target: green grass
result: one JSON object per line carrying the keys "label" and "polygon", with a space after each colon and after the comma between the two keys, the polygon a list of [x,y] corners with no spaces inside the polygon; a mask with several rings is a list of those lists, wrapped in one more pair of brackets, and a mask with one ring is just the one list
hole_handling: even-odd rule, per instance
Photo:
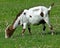
{"label": "green grass", "polygon": [[[0,0],[0,48],[60,48],[60,0]],[[53,35],[53,36],[47,33],[50,31],[47,25],[46,24],[47,27],[46,32],[47,34],[43,36],[40,34],[42,30],[42,25],[36,26],[32,26],[31,24],[32,34],[33,35],[29,35],[29,33],[27,29],[26,30],[24,37],[21,36],[22,27],[20,26],[16,29],[12,37],[7,39],[5,39],[4,35],[5,37],[4,33],[5,34],[4,32],[7,25],[8,24],[12,24],[12,23],[19,11],[20,11],[27,8],[27,9],[31,7],[42,5],[49,7],[50,4],[54,2],[55,4],[51,11],[50,16],[50,21],[54,28],[54,31],[58,34]]]}

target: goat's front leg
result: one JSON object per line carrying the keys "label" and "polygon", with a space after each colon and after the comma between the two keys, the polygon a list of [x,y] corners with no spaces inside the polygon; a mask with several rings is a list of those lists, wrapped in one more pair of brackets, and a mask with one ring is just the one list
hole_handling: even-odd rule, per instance
{"label": "goat's front leg", "polygon": [[25,23],[21,26],[23,26],[22,32],[22,36],[24,36],[24,33],[26,29],[26,23]]}
{"label": "goat's front leg", "polygon": [[30,25],[28,25],[28,30],[30,34],[31,35],[32,35]]}

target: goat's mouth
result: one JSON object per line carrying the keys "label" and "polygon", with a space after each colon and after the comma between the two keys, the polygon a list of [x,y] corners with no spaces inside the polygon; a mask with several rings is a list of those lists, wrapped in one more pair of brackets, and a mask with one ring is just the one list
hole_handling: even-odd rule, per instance
{"label": "goat's mouth", "polygon": [[12,26],[9,26],[5,31],[5,38],[10,38],[13,34],[15,30],[15,29],[12,28]]}

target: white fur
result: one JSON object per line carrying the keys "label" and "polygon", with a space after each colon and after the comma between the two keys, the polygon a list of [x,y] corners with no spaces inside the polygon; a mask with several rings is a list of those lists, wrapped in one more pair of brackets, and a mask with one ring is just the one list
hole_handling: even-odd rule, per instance
{"label": "white fur", "polygon": [[[28,9],[30,10],[25,9],[19,17],[18,17],[13,26],[13,28],[16,28],[18,25],[19,20],[20,21],[20,25],[24,24],[23,25],[23,29],[26,29],[26,25],[29,24],[34,24],[32,25],[37,24],[38,24],[40,20],[44,19],[46,23],[50,26],[49,18],[48,13],[49,10],[51,10],[51,6],[48,8],[47,8],[43,6],[37,6],[39,7],[35,7]],[[40,13],[43,12],[44,13],[44,17],[41,17]],[[25,13],[27,14],[24,14]],[[30,17],[31,16],[33,17]]]}

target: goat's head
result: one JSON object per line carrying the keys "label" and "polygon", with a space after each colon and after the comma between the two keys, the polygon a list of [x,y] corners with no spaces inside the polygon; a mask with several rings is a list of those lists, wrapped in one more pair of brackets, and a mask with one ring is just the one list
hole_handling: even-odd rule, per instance
{"label": "goat's head", "polygon": [[13,25],[9,26],[8,26],[5,31],[5,38],[7,38],[11,37],[15,30],[14,28],[13,30]]}

